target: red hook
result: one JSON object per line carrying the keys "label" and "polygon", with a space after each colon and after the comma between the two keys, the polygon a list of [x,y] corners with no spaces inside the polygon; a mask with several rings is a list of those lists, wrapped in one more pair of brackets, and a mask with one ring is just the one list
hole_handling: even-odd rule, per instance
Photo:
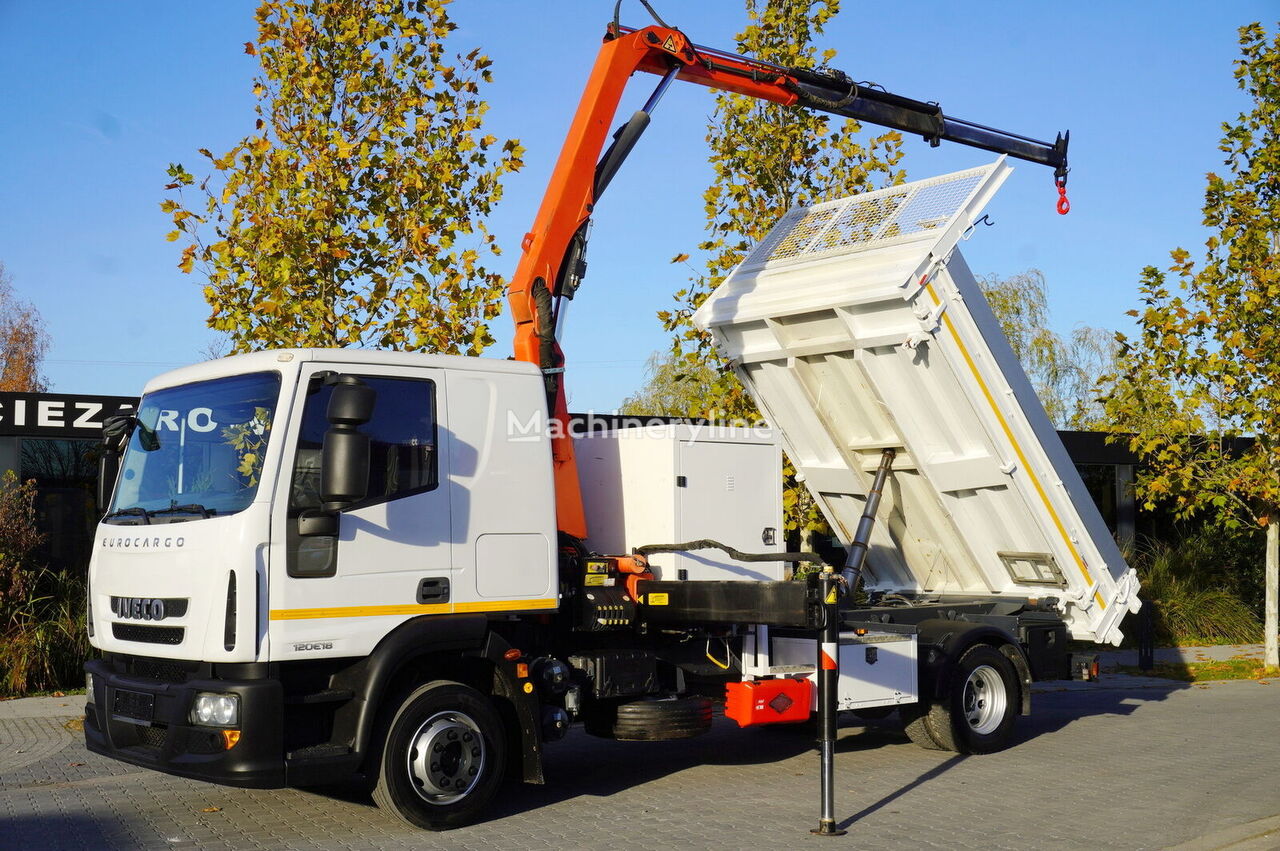
{"label": "red hook", "polygon": [[1056,205],[1057,212],[1061,215],[1066,215],[1071,210],[1071,205],[1066,195],[1066,181],[1065,177],[1058,177],[1055,181],[1059,196]]}

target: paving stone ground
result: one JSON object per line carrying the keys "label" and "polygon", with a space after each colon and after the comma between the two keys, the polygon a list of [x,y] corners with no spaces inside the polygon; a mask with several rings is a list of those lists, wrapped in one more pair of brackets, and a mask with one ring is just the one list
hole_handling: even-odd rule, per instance
{"label": "paving stone ground", "polygon": [[1033,716],[1020,720],[1017,746],[996,755],[965,757],[919,749],[889,722],[842,728],[837,757],[837,813],[849,836],[834,840],[809,835],[817,820],[817,759],[805,734],[792,730],[741,730],[721,717],[710,734],[687,742],[625,744],[590,738],[576,729],[566,741],[548,746],[547,787],[509,785],[485,823],[443,834],[416,832],[375,809],[367,797],[296,790],[237,790],[148,772],[86,752],[78,732],[64,726],[80,713],[77,698],[0,702],[0,849],[190,848],[262,849],[489,849],[839,847],[882,849],[1017,849],[1280,848],[1280,785],[1276,784],[1280,683],[1240,681],[1197,686],[1108,675],[1101,683],[1036,692]]}

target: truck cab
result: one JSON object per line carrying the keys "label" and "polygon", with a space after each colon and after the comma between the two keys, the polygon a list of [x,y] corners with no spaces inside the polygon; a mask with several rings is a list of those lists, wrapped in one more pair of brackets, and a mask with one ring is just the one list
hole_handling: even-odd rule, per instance
{"label": "truck cab", "polygon": [[[351,350],[284,350],[225,358],[167,373],[148,384],[122,456],[113,500],[97,531],[90,569],[90,635],[104,658],[90,665],[92,711],[86,729],[91,747],[140,764],[243,785],[282,785],[285,754],[329,741],[328,730],[284,726],[282,682],[307,669],[316,677],[336,659],[367,658],[396,627],[413,616],[545,612],[556,609],[556,534],[545,400],[537,368],[522,362]],[[365,493],[326,493],[325,444],[355,426],[367,444]],[[356,424],[331,422],[331,400],[354,381],[372,393],[368,421]]]}

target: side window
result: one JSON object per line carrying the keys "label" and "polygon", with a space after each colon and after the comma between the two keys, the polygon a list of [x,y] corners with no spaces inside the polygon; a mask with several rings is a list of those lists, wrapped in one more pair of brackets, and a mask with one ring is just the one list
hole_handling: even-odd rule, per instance
{"label": "side window", "polygon": [[[433,489],[438,485],[438,469],[435,394],[435,383],[428,380],[359,376],[376,394],[373,417],[358,430],[370,438],[370,464],[368,497],[353,507],[368,505]],[[295,576],[332,576],[335,572],[336,543],[332,537],[301,537],[296,534],[296,519],[302,512],[320,507],[320,467],[324,435],[329,427],[326,415],[332,388],[317,382],[309,389],[295,455],[289,501],[289,574]]]}

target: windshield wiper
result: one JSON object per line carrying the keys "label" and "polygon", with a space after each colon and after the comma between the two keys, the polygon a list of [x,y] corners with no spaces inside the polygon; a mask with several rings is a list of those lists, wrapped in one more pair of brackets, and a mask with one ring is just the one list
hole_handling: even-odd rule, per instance
{"label": "windshield wiper", "polygon": [[198,514],[204,519],[216,514],[216,510],[211,510],[200,504],[196,503],[182,505],[172,505],[167,508],[154,510],[150,512],[150,516],[155,516],[169,514],[187,513]]}
{"label": "windshield wiper", "polygon": [[143,518],[144,524],[150,524],[151,513],[147,509],[140,507],[130,507],[111,512],[105,515],[103,519],[106,520],[116,517],[127,516],[137,516]]}

